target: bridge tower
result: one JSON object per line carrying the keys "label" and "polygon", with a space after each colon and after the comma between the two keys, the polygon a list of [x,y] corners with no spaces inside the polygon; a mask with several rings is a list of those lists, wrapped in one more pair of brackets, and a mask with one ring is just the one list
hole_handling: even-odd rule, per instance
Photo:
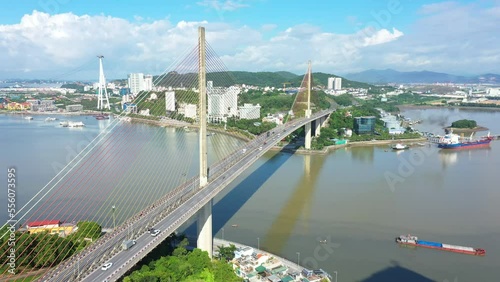
{"label": "bridge tower", "polygon": [[[305,117],[307,118],[311,117],[311,113],[312,113],[310,104],[311,92],[311,85],[312,81],[311,76],[311,61],[308,62],[307,83],[307,88],[308,86],[307,93],[307,110],[305,110]],[[305,149],[311,149],[311,138],[312,140],[311,133],[311,122],[305,124]]]}
{"label": "bridge tower", "polygon": [[98,93],[98,102],[97,109],[101,110],[107,108],[108,110],[110,109],[109,98],[106,87],[106,82],[103,70],[102,58],[103,60],[104,56],[100,55],[96,57],[100,58],[99,59],[100,70],[99,74]]}
{"label": "bridge tower", "polygon": [[[198,27],[199,51],[199,99],[199,119],[200,123],[199,136],[200,171],[200,189],[206,185],[208,181],[207,146],[207,110],[206,101],[207,97],[206,88],[206,65],[205,42],[205,31],[204,27]],[[212,199],[198,212],[197,225],[198,230],[197,239],[197,247],[208,252],[209,257],[212,258],[213,241],[212,228]]]}

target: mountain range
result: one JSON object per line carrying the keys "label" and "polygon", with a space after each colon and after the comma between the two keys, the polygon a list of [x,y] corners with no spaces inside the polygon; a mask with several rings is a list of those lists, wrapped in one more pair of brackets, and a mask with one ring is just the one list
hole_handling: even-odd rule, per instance
{"label": "mountain range", "polygon": [[500,84],[500,75],[496,74],[485,74],[473,76],[462,76],[429,71],[422,71],[402,72],[391,69],[379,70],[372,69],[356,73],[352,73],[344,75],[347,79],[368,83],[378,84],[395,83],[473,83],[496,84]]}

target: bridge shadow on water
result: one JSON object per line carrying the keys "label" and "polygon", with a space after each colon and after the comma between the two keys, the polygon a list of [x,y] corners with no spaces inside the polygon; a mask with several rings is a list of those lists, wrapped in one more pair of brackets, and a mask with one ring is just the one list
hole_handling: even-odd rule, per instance
{"label": "bridge shadow on water", "polygon": [[405,282],[434,282],[435,280],[430,279],[418,273],[407,268],[403,267],[396,262],[392,260],[392,266],[388,267],[377,272],[371,275],[370,277],[360,280],[360,282],[400,282],[404,281]]}
{"label": "bridge shadow on water", "polygon": [[[281,150],[268,159],[238,184],[213,206],[212,211],[213,222],[212,227],[212,234],[217,234],[236,213],[255,193],[280,167],[295,153],[295,150],[287,149],[285,150]],[[184,233],[190,237],[194,236],[196,239],[197,229],[197,222],[195,221],[184,230]]]}

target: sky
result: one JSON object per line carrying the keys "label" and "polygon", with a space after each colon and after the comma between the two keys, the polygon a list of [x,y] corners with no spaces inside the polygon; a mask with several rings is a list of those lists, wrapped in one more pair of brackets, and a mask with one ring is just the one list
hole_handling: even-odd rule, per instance
{"label": "sky", "polygon": [[313,70],[340,75],[371,69],[393,69],[401,71],[418,71],[425,70],[464,75],[475,75],[489,73],[500,73],[500,0],[455,1],[409,0],[311,0],[307,1],[285,0],[153,0],[146,1],[89,0],[25,0],[21,1],[5,1],[0,10],[0,79],[29,78],[74,80],[98,79],[98,55],[104,55],[104,70],[107,78],[126,78],[128,73],[139,72],[157,75],[173,69],[197,44],[197,28],[202,25],[206,30],[206,40],[224,64],[226,71],[288,71],[299,74],[305,73],[309,59]]}

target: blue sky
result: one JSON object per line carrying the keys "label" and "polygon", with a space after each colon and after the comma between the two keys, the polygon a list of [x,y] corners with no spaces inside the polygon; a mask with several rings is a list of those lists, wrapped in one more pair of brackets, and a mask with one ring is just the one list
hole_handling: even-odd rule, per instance
{"label": "blue sky", "polygon": [[[110,52],[105,55],[115,76],[123,76],[130,72],[158,72],[179,58],[183,50],[194,44],[193,32],[199,24],[207,27],[207,39],[230,70],[268,71],[283,70],[302,73],[307,60],[311,59],[316,70],[340,74],[368,69],[429,70],[459,74],[500,73],[498,49],[500,39],[496,38],[500,24],[500,0],[458,1],[400,0],[302,1],[268,0],[178,0],[128,1],[28,0],[4,2],[0,13],[0,59],[6,65],[0,71],[0,78],[38,76],[78,67],[91,58],[90,54]],[[88,43],[92,40],[106,41],[105,47]]]}

